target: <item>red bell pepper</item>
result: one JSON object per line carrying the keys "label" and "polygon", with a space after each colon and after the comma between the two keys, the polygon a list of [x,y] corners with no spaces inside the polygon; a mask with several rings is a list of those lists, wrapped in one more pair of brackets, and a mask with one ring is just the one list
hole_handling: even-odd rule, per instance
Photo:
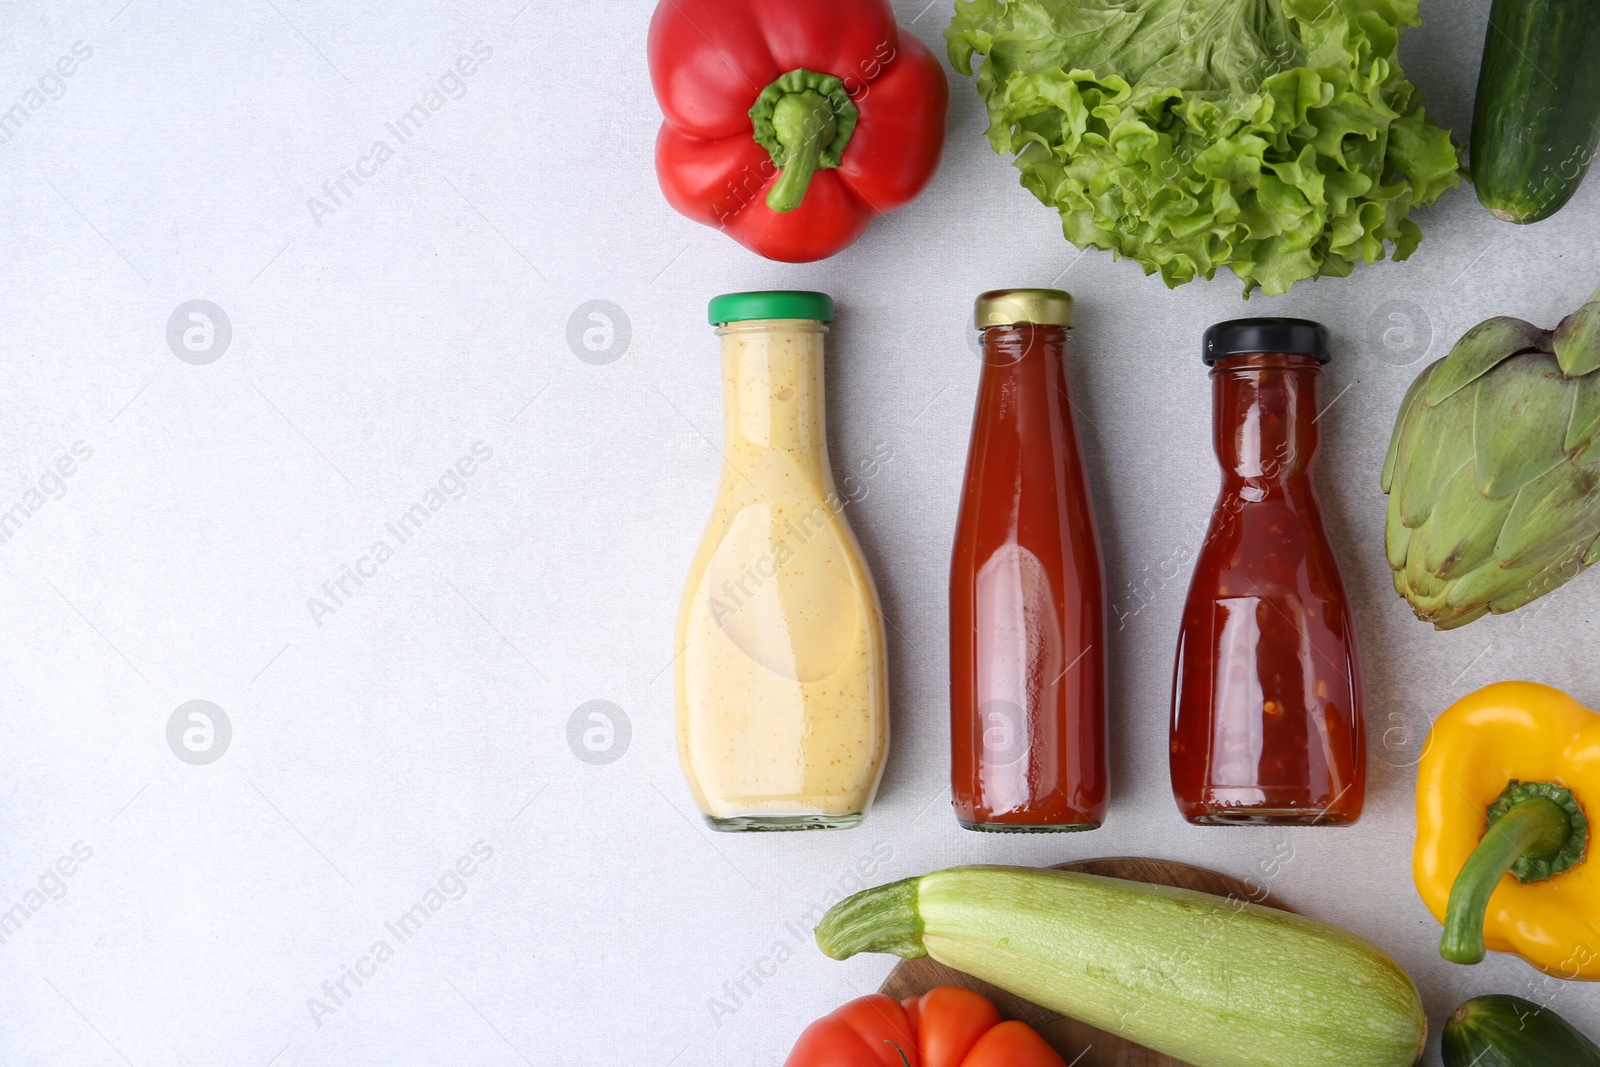
{"label": "red bell pepper", "polygon": [[753,251],[775,260],[806,262],[831,256],[858,238],[872,218],[909,203],[931,178],[942,152],[948,89],[942,66],[915,36],[900,33],[888,0],[661,0],[650,25],[648,51],[653,88],[665,117],[655,150],[658,178],[669,203],[686,216],[722,230]]}
{"label": "red bell pepper", "polygon": [[785,1067],[1067,1067],[1061,1057],[1034,1029],[1019,1021],[1004,1021],[992,1003],[980,994],[963,988],[944,986],[902,1002],[878,993],[858,998],[807,1027],[785,1062]]}

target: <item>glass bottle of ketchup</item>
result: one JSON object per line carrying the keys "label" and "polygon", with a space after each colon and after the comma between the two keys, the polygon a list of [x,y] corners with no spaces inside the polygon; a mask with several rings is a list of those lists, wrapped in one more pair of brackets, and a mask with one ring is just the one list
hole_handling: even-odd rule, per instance
{"label": "glass bottle of ketchup", "polygon": [[1175,667],[1169,762],[1175,800],[1188,822],[1200,824],[1350,824],[1361,815],[1365,785],[1365,699],[1355,631],[1344,585],[1326,533],[1312,475],[1319,443],[1318,385],[1330,352],[1327,327],[1305,319],[1239,319],[1214,325],[1204,335],[1203,360],[1211,369],[1214,449],[1222,468],[1222,489],[1197,559],[1182,619]]}
{"label": "glass bottle of ketchup", "polygon": [[975,304],[984,358],[953,551],[950,592],[952,769],[953,804],[966,829],[1007,832],[1054,832],[1095,829],[1105,818],[1107,798],[1105,582],[1100,546],[1064,365],[1073,299],[1057,289],[1011,289],[984,293]]}

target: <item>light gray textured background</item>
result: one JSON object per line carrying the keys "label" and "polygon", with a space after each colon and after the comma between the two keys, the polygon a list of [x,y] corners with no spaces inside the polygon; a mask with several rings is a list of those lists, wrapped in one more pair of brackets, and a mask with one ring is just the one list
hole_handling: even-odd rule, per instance
{"label": "light gray textured background", "polygon": [[[1122,853],[1176,858],[1258,878],[1295,907],[1373,938],[1401,960],[1422,987],[1434,1025],[1468,995],[1501,990],[1541,999],[1600,1034],[1600,1003],[1587,987],[1546,987],[1516,958],[1449,967],[1411,881],[1413,762],[1428,720],[1460,694],[1504,677],[1533,677],[1600,701],[1590,626],[1600,580],[1587,577],[1518,615],[1436,635],[1389,592],[1377,478],[1393,414],[1408,380],[1473,322],[1503,312],[1552,326],[1599,282],[1600,184],[1591,183],[1555,221],[1520,229],[1492,220],[1463,189],[1419,217],[1427,234],[1417,255],[1243,305],[1231,277],[1171,291],[1099,251],[1079,257],[980,135],[986,121],[971,85],[954,75],[946,162],[924,196],[832,261],[800,267],[768,263],[668,208],[651,175],[657,113],[643,62],[649,2],[27,2],[0,9],[0,111],[21,99],[80,40],[93,54],[0,150],[5,321],[0,330],[0,511],[25,498],[77,442],[92,453],[0,551],[0,905],[43,903],[0,947],[0,1063],[24,1065],[777,1064],[804,1023],[879,983],[891,960],[827,961],[799,936],[806,916],[857,885],[970,861],[1041,863]],[[675,604],[717,480],[720,395],[708,296],[762,286],[822,288],[840,300],[828,371],[833,463],[841,474],[884,442],[894,455],[850,511],[892,622],[894,744],[878,804],[862,829],[830,834],[713,837],[699,825],[675,763],[670,665]],[[1188,567],[1215,490],[1200,330],[1242,313],[1315,316],[1335,330],[1321,485],[1365,644],[1373,745],[1367,815],[1354,830],[1201,830],[1181,823],[1170,800],[1165,759],[1170,659]],[[1079,299],[1073,373],[1118,617],[1113,663],[1115,789],[1109,825],[1091,836],[1017,839],[960,832],[947,808],[945,570],[978,369],[965,324],[980,289],[1055,282]],[[1435,117],[1466,135],[1487,4],[1429,0],[1403,54]],[[492,453],[427,524],[332,614],[315,621],[307,605],[480,440]],[[307,205],[478,42],[493,50],[464,88],[338,208],[315,219]],[[232,723],[231,745],[210,765],[183,763],[166,742],[169,717],[194,699],[213,701]],[[194,298],[224,309],[233,339],[216,362],[193,366],[168,348],[168,318]],[[406,944],[385,930],[481,840],[493,853]],[[593,299],[622,309],[629,347],[580,360],[567,342],[569,317]],[[591,700],[613,702],[632,727],[599,764],[576,757],[567,724]],[[318,1026],[307,1003],[382,938],[395,951]],[[947,3],[902,0],[900,21],[938,49]],[[78,844],[93,855],[64,879],[46,874]]]}

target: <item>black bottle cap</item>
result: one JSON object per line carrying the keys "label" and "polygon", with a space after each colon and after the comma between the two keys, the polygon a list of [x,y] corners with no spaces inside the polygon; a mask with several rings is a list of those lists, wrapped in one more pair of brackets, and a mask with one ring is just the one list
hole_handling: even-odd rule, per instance
{"label": "black bottle cap", "polygon": [[1251,353],[1278,353],[1312,355],[1324,364],[1330,360],[1330,333],[1326,326],[1311,320],[1288,318],[1263,317],[1237,319],[1218,323],[1208,328],[1203,335],[1202,359],[1208,367],[1218,359],[1227,356]]}

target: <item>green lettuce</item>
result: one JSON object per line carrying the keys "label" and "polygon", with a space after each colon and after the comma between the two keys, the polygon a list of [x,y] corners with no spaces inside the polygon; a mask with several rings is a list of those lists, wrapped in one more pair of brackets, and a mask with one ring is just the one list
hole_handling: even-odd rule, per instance
{"label": "green lettuce", "polygon": [[1099,247],[1134,260],[1173,287],[1228,266],[1250,291],[1280,294],[1301,278],[1349,275],[1356,260],[1407,259],[1422,236],[1407,212],[1432,201],[1462,178],[1458,153],[1447,131],[1427,120],[1417,89],[1405,78],[1397,59],[1400,28],[1418,24],[1417,0],[956,0],[956,14],[946,33],[953,65],[971,75],[974,55],[983,55],[976,86],[990,113],[989,140],[997,153],[1013,156],[1024,186],[1060,213],[1066,238],[1077,247]]}

